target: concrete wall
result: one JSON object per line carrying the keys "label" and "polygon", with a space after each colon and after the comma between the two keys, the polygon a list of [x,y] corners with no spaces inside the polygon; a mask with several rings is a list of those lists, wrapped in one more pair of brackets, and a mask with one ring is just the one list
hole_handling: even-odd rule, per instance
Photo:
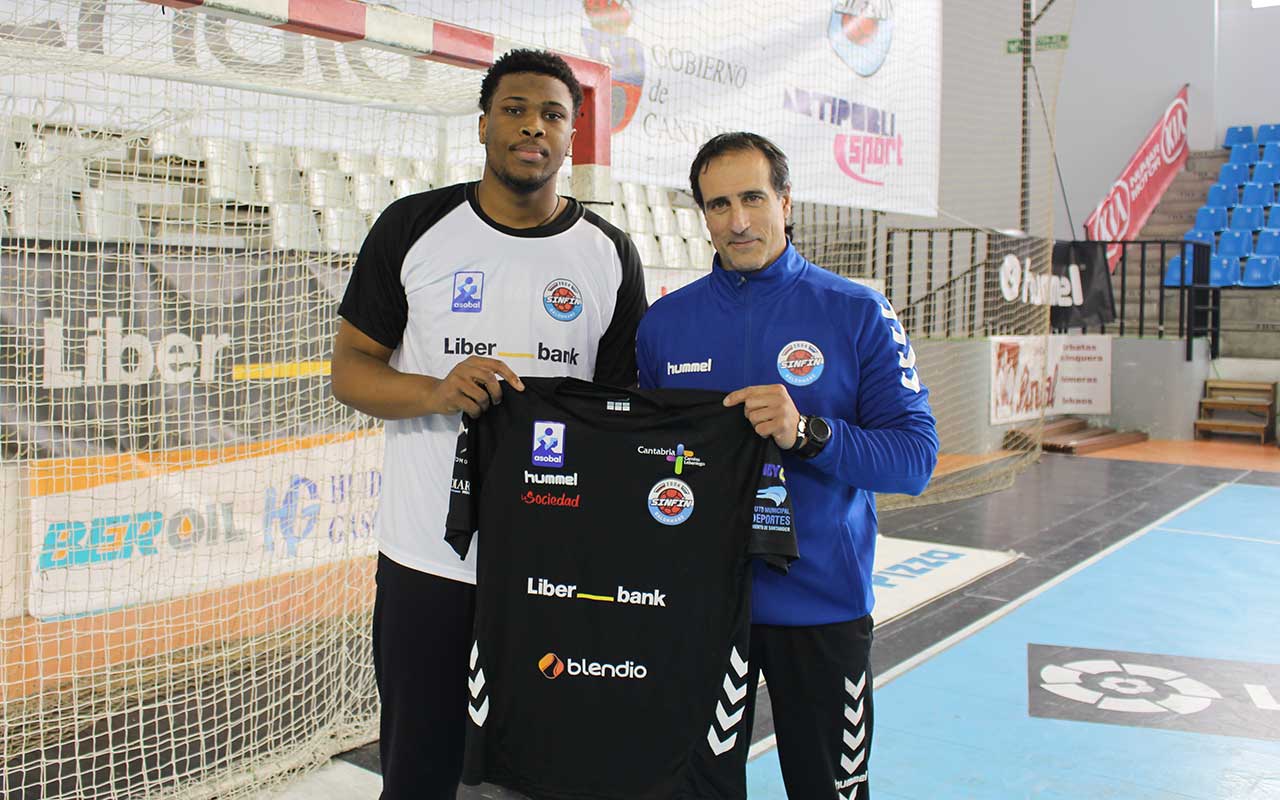
{"label": "concrete wall", "polygon": [[1280,6],[1253,9],[1250,0],[1217,0],[1219,8],[1219,37],[1217,87],[1215,102],[1215,124],[1220,135],[1230,125],[1280,123]]}
{"label": "concrete wall", "polygon": [[21,482],[21,468],[15,462],[0,462],[0,620],[21,616],[25,612],[27,585],[31,569],[30,558],[30,535],[27,523],[22,513],[26,503],[20,500],[25,490]]}
{"label": "concrete wall", "polygon": [[1207,340],[1203,338],[1193,341],[1193,361],[1185,361],[1185,341],[1171,339],[1159,340],[1112,337],[1112,414],[1107,417],[1093,417],[1094,422],[1118,429],[1145,431],[1152,439],[1189,440],[1194,438],[1193,422],[1198,416],[1198,401],[1202,394],[1204,380],[1211,376]]}
{"label": "concrete wall", "polygon": [[[1206,149],[1216,144],[1214,100],[1215,1],[1208,0],[1077,0],[1056,115],[1056,148],[1075,225],[1074,237],[1083,238],[1083,222],[1104,196],[1182,84],[1189,83],[1189,136],[1192,149]],[[1060,190],[1056,195],[1054,227],[1058,238],[1072,238]]]}

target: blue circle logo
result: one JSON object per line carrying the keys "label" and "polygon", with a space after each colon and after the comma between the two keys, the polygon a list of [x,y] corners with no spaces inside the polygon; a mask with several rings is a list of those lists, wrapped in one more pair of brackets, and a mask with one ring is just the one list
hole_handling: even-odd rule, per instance
{"label": "blue circle logo", "polygon": [[676,479],[665,479],[652,486],[648,496],[648,508],[654,519],[664,525],[673,526],[681,524],[691,516],[694,506],[694,496],[692,490],[687,483]]}
{"label": "blue circle logo", "polygon": [[777,367],[779,374],[787,383],[797,386],[806,386],[818,380],[824,371],[824,356],[817,346],[808,341],[798,340],[785,345],[777,356]]}
{"label": "blue circle logo", "polygon": [[573,282],[567,279],[556,279],[545,287],[542,298],[544,307],[549,315],[554,319],[564,322],[572,321],[579,316],[583,308],[581,292]]}

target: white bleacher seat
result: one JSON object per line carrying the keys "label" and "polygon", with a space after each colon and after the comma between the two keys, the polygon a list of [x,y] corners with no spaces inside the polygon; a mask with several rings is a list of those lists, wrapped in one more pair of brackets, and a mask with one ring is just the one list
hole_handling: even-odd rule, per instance
{"label": "white bleacher seat", "polygon": [[156,131],[149,136],[151,155],[153,160],[176,159],[186,161],[199,162],[202,157],[201,150],[195,136],[182,128],[163,128]]}
{"label": "white bleacher seat", "polygon": [[306,204],[307,201],[303,189],[303,182],[300,174],[290,162],[284,165],[271,164],[260,166],[257,171],[258,196],[262,205],[268,205],[277,203],[290,204]]}
{"label": "white bleacher seat", "polygon": [[646,296],[648,301],[651,305],[671,290],[669,278],[670,272],[665,269],[645,267],[643,271],[645,280]]}
{"label": "white bleacher seat", "polygon": [[38,239],[63,239],[80,237],[81,229],[72,193],[68,190],[41,184],[23,183],[12,183],[9,187],[11,198],[10,232],[11,236]]}
{"label": "white bleacher seat", "polygon": [[448,168],[447,181],[448,185],[479,180],[482,176],[483,172],[483,164],[474,162],[464,162],[460,163],[451,163]]}
{"label": "white bleacher seat", "polygon": [[143,237],[143,232],[134,201],[124,192],[116,192],[101,188],[85,190],[81,192],[81,221],[84,234],[90,238],[106,241],[139,240]]}
{"label": "white bleacher seat", "polygon": [[277,249],[304,251],[317,251],[321,249],[321,238],[312,209],[304,205],[295,205],[279,204],[270,208],[272,246]]}
{"label": "white bleacher seat", "polygon": [[653,227],[654,233],[660,236],[672,236],[679,235],[676,221],[671,208],[667,206],[651,206],[650,211],[653,221]]}
{"label": "white bleacher seat", "polygon": [[387,179],[377,175],[365,173],[354,175],[353,185],[355,205],[361,211],[367,214],[374,215],[380,214],[388,205],[396,199],[391,182]]}
{"label": "white bleacher seat", "polygon": [[663,262],[666,267],[673,269],[691,269],[692,265],[689,258],[689,253],[684,239],[673,235],[664,235],[659,237],[660,250]]}
{"label": "white bleacher seat", "polygon": [[410,177],[402,176],[396,178],[393,183],[395,197],[398,198],[427,191],[431,188],[426,180],[416,177]]}
{"label": "white bleacher seat", "polygon": [[216,203],[252,204],[256,198],[253,178],[244,144],[238,141],[207,136],[201,142],[209,200]]}
{"label": "white bleacher seat", "polygon": [[291,148],[287,146],[268,143],[249,142],[247,146],[248,158],[250,164],[255,167],[264,168],[287,169],[296,169]]}
{"label": "white bleacher seat", "polygon": [[661,251],[656,238],[650,234],[632,233],[631,237],[636,246],[643,267],[663,267]]}
{"label": "white bleacher seat", "polygon": [[625,205],[625,210],[627,222],[626,231],[635,234],[650,234],[654,232],[653,220],[647,205]]}
{"label": "white bleacher seat", "polygon": [[625,211],[620,206],[611,204],[592,204],[587,207],[596,213],[608,222],[621,230],[627,231]]}
{"label": "white bleacher seat", "polygon": [[0,238],[6,237],[10,235],[8,221],[8,214],[4,209],[0,209]]}
{"label": "white bleacher seat", "polygon": [[426,181],[429,186],[434,187],[439,185],[436,160],[432,159],[417,158],[412,160],[413,175],[421,179]]}
{"label": "white bleacher seat", "polygon": [[88,184],[82,156],[84,149],[77,141],[69,137],[51,136],[36,136],[27,141],[26,159],[30,180],[35,183],[62,190],[79,191]]}
{"label": "white bleacher seat", "polygon": [[647,205],[643,187],[638,184],[627,182],[621,182],[620,186],[622,194],[623,205],[629,208],[634,206]]}
{"label": "white bleacher seat", "polygon": [[310,205],[314,208],[333,208],[348,207],[351,202],[351,198],[348,179],[344,174],[335,170],[317,170],[307,173],[306,180],[310,198]]}
{"label": "white bleacher seat", "polygon": [[105,179],[99,182],[98,188],[110,193],[126,194],[133,203],[139,205],[168,205],[175,206],[183,204],[187,198],[184,185],[176,182],[163,181],[116,179]]}
{"label": "white bleacher seat", "polygon": [[669,197],[669,192],[666,188],[647,184],[644,188],[646,201],[651,208],[669,208],[671,205]]}
{"label": "white bleacher seat", "polygon": [[715,252],[710,243],[701,238],[692,238],[686,240],[691,265],[693,269],[705,271],[710,269]]}
{"label": "white bleacher seat", "polygon": [[330,151],[318,150],[309,148],[297,147],[294,151],[295,160],[299,169],[304,172],[309,172],[315,170],[338,170],[337,155]]}
{"label": "white bleacher seat", "polygon": [[611,190],[611,200],[613,205],[616,206],[621,207],[625,205],[621,184],[617,182],[611,182],[610,186]]}
{"label": "white bleacher seat", "polygon": [[374,172],[381,176],[394,179],[399,177],[410,176],[414,175],[414,168],[409,158],[395,156],[374,155]]}
{"label": "white bleacher seat", "polygon": [[678,234],[686,239],[695,238],[705,239],[707,234],[700,211],[690,208],[675,208],[674,212]]}
{"label": "white bleacher seat", "polygon": [[365,215],[353,209],[347,208],[327,208],[321,210],[321,224],[324,249],[331,252],[342,253],[358,253],[369,228]]}
{"label": "white bleacher seat", "polygon": [[355,153],[347,151],[339,151],[337,155],[337,166],[339,170],[347,174],[352,175],[375,172],[375,160],[373,154]]}

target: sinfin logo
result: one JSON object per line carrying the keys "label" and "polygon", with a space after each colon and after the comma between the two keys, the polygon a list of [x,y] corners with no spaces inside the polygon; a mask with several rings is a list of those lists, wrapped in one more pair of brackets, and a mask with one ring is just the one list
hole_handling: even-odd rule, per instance
{"label": "sinfin logo", "polygon": [[665,479],[654,485],[649,492],[647,506],[654,519],[664,525],[673,526],[681,524],[690,517],[694,509],[694,495],[690,486],[681,480],[673,479]]}
{"label": "sinfin logo", "polygon": [[870,77],[882,66],[892,45],[894,28],[892,0],[834,0],[828,26],[828,39],[834,51],[850,68],[863,77]]}
{"label": "sinfin logo", "polygon": [[544,288],[543,295],[543,305],[548,314],[554,319],[564,322],[572,321],[580,315],[583,307],[581,292],[573,282],[567,279],[555,279]]}
{"label": "sinfin logo", "polygon": [[820,349],[812,342],[797,340],[789,343],[782,348],[777,357],[777,367],[779,374],[787,383],[797,386],[809,385],[820,378],[824,369],[825,359]]}

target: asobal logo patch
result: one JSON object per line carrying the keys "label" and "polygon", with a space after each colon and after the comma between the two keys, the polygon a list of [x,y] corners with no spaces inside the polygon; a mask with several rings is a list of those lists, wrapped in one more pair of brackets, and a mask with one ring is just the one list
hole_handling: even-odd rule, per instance
{"label": "asobal logo patch", "polygon": [[470,313],[478,313],[482,310],[484,285],[484,273],[479,271],[459,271],[454,274],[453,295],[451,305],[451,312]]}
{"label": "asobal logo patch", "polygon": [[533,444],[531,457],[533,466],[560,468],[564,466],[565,450],[565,424],[560,422],[539,420],[534,422],[533,435]]}
{"label": "asobal logo patch", "polygon": [[1154,654],[1028,644],[1028,709],[1030,716],[1107,724],[1148,727],[1280,741],[1280,665]]}

